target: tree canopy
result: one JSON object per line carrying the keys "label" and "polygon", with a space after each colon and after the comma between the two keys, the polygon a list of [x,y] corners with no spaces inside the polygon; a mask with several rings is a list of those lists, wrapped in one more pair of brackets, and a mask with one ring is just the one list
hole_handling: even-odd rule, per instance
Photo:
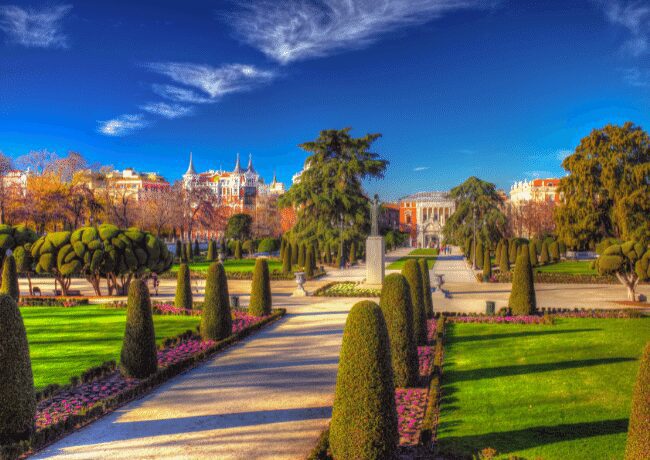
{"label": "tree canopy", "polygon": [[242,241],[250,239],[251,235],[252,225],[253,220],[251,216],[240,212],[239,214],[235,214],[228,219],[226,230],[226,237]]}

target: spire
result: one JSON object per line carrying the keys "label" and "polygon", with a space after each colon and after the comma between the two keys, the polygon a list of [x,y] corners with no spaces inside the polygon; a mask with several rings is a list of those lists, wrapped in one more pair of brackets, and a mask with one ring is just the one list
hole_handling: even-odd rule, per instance
{"label": "spire", "polygon": [[237,154],[235,167],[233,171],[234,173],[239,174],[242,172],[240,165],[240,155],[238,152]]}
{"label": "spire", "polygon": [[185,175],[196,175],[196,172],[193,163],[192,152],[190,152],[190,153],[189,165]]}
{"label": "spire", "polygon": [[277,181],[276,174],[275,170],[274,173],[271,185],[273,186],[276,185]]}
{"label": "spire", "polygon": [[249,160],[247,168],[247,172],[250,172],[254,173],[255,171],[253,167],[252,158],[252,154],[249,153]]}

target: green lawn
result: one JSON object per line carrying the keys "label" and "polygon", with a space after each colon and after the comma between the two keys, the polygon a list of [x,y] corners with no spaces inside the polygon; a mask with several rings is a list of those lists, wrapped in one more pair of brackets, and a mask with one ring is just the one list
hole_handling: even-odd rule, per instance
{"label": "green lawn", "polygon": [[510,455],[532,459],[623,459],[631,394],[643,346],[650,338],[650,318],[644,319],[562,319],[555,326],[519,325],[461,324],[449,326],[449,339],[446,350],[439,436],[441,452],[452,458],[466,458],[486,447],[495,448],[503,459]]}
{"label": "green lawn", "polygon": [[[99,365],[111,359],[118,361],[122,343],[125,325],[125,310],[111,309],[104,309],[99,306],[82,306],[69,308],[55,307],[25,307],[20,309],[25,323],[30,348],[35,384],[38,389],[53,383],[64,384],[69,382],[70,377],[78,375],[90,367]],[[189,329],[194,329],[200,321],[200,317],[155,315],[154,321],[157,340],[177,335]]]}
{"label": "green lawn", "polygon": [[575,274],[578,275],[596,275],[597,271],[591,268],[591,261],[573,261],[567,260],[535,268],[537,272],[550,273]]}
{"label": "green lawn", "polygon": [[433,267],[438,254],[438,249],[413,249],[408,255],[397,260],[388,265],[387,269],[394,270],[400,270],[404,267],[405,262],[411,258],[426,258],[429,269]]}
{"label": "green lawn", "polygon": [[[252,272],[255,265],[256,259],[243,259],[239,260],[229,259],[224,262],[224,267],[227,272]],[[198,272],[206,272],[212,262],[206,261],[202,261],[198,262],[194,262],[190,264],[190,270]],[[282,269],[282,263],[276,259],[267,259],[269,268],[269,271],[280,270]],[[173,264],[171,271],[176,274],[178,268],[178,264]]]}

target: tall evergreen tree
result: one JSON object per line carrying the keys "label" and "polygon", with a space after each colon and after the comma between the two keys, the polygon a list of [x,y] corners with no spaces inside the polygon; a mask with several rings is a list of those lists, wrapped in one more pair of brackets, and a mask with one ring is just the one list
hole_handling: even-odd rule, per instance
{"label": "tall evergreen tree", "polygon": [[283,258],[283,264],[282,269],[283,273],[288,274],[292,272],[292,246],[288,243],[285,247]]}
{"label": "tall evergreen tree", "polygon": [[8,294],[15,302],[19,301],[20,294],[16,263],[15,259],[13,255],[5,256],[2,269],[2,284],[0,290],[0,294]]}
{"label": "tall evergreen tree", "polygon": [[127,306],[125,331],[120,358],[120,364],[125,374],[131,377],[144,378],[157,371],[157,353],[154,326],[149,292],[146,284],[143,280],[135,279],[129,286]]}
{"label": "tall evergreen tree", "polygon": [[509,245],[504,241],[502,245],[501,252],[499,268],[501,273],[506,273],[510,271],[509,252],[508,254]]}
{"label": "tall evergreen tree", "polygon": [[492,276],[492,269],[491,264],[490,251],[488,247],[485,247],[484,252],[482,268],[483,272],[483,280],[485,281],[489,281]]}
{"label": "tall evergreen tree", "polygon": [[528,247],[524,247],[518,255],[514,270],[512,284],[512,288],[508,303],[514,315],[526,315],[533,314],[536,309],[536,297],[534,285],[534,281],[532,268],[530,264]]}
{"label": "tall evergreen tree", "polygon": [[200,326],[201,337],[205,340],[221,340],[226,338],[232,334],[232,322],[226,273],[222,264],[218,262],[214,262],[209,266],[206,278],[205,291],[205,297]]}

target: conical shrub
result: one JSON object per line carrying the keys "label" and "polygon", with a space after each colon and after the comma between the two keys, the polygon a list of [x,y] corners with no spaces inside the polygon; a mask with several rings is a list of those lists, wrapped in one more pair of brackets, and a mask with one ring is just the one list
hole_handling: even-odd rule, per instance
{"label": "conical shrub", "polygon": [[183,256],[183,251],[182,242],[179,240],[176,241],[176,246],[175,255],[177,259],[180,262],[182,260]]}
{"label": "conical shrub", "polygon": [[192,309],[193,300],[191,287],[190,272],[188,265],[185,263],[181,263],[178,270],[177,277],[177,281],[175,297],[175,305],[177,308]]}
{"label": "conical shrub", "polygon": [[192,245],[191,241],[188,241],[185,246],[186,258],[187,262],[190,263],[192,262],[194,258],[193,254]]}
{"label": "conical shrub", "polygon": [[333,457],[339,460],[396,459],[399,439],[393,377],[388,333],[381,309],[372,301],[362,301],[353,306],[348,316],[344,330],[329,437],[329,442]]}
{"label": "conical shrub", "polygon": [[423,295],[423,299],[425,307],[426,317],[431,319],[433,316],[433,304],[432,299],[431,286],[428,263],[426,259],[422,258],[418,260],[420,270],[422,275]]}
{"label": "conical shrub", "polygon": [[8,444],[22,440],[28,439],[34,428],[34,419],[36,408],[33,377],[27,337],[22,317],[16,303],[12,297],[3,293],[0,297],[0,349],[0,361],[2,368],[0,375],[0,444]]}
{"label": "conical shrub", "polygon": [[506,273],[510,271],[509,252],[508,254],[509,246],[505,241],[502,245],[501,252],[499,267],[501,273]]}
{"label": "conical shrub", "polygon": [[272,300],[270,284],[270,280],[268,266],[266,259],[262,258],[257,258],[253,274],[250,301],[248,309],[248,313],[254,316],[263,316],[271,314],[272,304]]}
{"label": "conical shrub", "polygon": [[288,274],[292,272],[292,246],[288,244],[285,247],[283,257],[283,264],[282,269],[283,273]]}
{"label": "conical shrub", "polygon": [[521,252],[517,259],[513,273],[512,288],[508,304],[514,315],[528,315],[534,313],[536,309],[536,298],[534,286],[533,273],[531,265],[530,265],[528,248],[526,246]]}
{"label": "conical shrub", "polygon": [[313,249],[311,245],[310,245],[306,248],[305,265],[305,273],[307,278],[312,278],[314,274],[314,265],[315,267]]}
{"label": "conical shrub", "polygon": [[390,350],[395,387],[412,387],[416,385],[419,374],[419,366],[417,346],[413,333],[413,308],[410,293],[410,288],[404,276],[400,274],[395,273],[387,276],[384,280],[381,292],[380,305],[386,324],[390,341]]}
{"label": "conical shrub", "polygon": [[303,269],[305,268],[305,259],[306,247],[304,243],[299,245],[298,260],[297,265]]}
{"label": "conical shrub", "polygon": [[410,287],[411,296],[413,307],[413,331],[416,344],[423,345],[427,343],[426,316],[426,312],[422,293],[423,289],[422,284],[422,275],[418,263],[415,259],[409,259],[404,265],[402,272]]}
{"label": "conical shrub", "polygon": [[476,264],[478,269],[482,269],[483,267],[484,251],[484,244],[483,242],[480,238],[477,243],[476,252],[476,259],[477,257]]}
{"label": "conical shrub", "polygon": [[529,254],[529,259],[532,267],[535,267],[537,264],[537,255],[536,246],[535,244],[532,240],[531,242],[528,246]]}
{"label": "conical shrub", "polygon": [[641,359],[637,378],[633,392],[625,455],[625,460],[634,460],[646,458],[650,452],[650,342],[648,342],[645,347],[643,355]]}
{"label": "conical shrub", "polygon": [[241,260],[242,258],[242,245],[241,241],[237,240],[235,241],[234,250],[234,258],[238,260]]}
{"label": "conical shrub", "polygon": [[205,298],[202,313],[200,328],[201,335],[204,340],[222,340],[232,334],[232,322],[226,273],[222,264],[218,262],[210,264],[207,274],[205,289]]}
{"label": "conical shrub", "polygon": [[549,256],[548,245],[546,241],[543,241],[541,250],[540,254],[540,258],[539,260],[541,265],[544,265],[549,263],[550,256],[549,258]]}
{"label": "conical shrub", "polygon": [[130,283],[128,294],[126,326],[120,360],[121,368],[126,375],[137,378],[144,378],[156,372],[157,368],[157,353],[151,304],[148,289],[144,281],[137,279]]}
{"label": "conical shrub", "polygon": [[4,258],[2,273],[2,284],[0,290],[0,294],[7,294],[16,302],[18,302],[20,294],[15,258],[12,254]]}
{"label": "conical shrub", "polygon": [[484,252],[482,268],[483,274],[483,280],[485,281],[489,281],[492,275],[492,269],[491,264],[490,251],[488,247],[485,247]]}
{"label": "conical shrub", "polygon": [[495,253],[495,265],[498,266],[500,265],[500,260],[502,248],[502,241],[499,241],[496,248]]}
{"label": "conical shrub", "polygon": [[513,238],[509,240],[509,245],[508,249],[509,261],[510,265],[512,265],[516,263],[518,246],[516,240]]}
{"label": "conical shrub", "polygon": [[553,241],[548,247],[550,260],[554,262],[558,262],[560,259],[560,255],[559,246],[557,241]]}
{"label": "conical shrub", "polygon": [[206,257],[208,261],[213,261],[216,259],[215,242],[211,239],[208,243],[207,255]]}

